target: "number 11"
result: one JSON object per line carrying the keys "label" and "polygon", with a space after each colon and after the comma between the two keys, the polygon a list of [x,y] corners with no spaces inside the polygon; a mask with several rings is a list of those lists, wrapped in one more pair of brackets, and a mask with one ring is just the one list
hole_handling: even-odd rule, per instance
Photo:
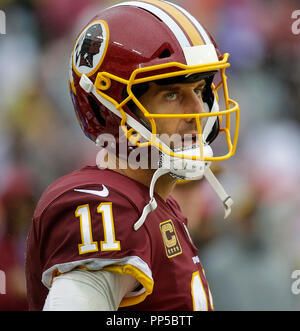
{"label": "number 11", "polygon": [[[75,216],[80,218],[80,223],[81,237],[82,243],[78,245],[79,254],[83,254],[92,252],[96,252],[99,250],[97,242],[93,240],[93,236],[92,232],[90,206],[87,204],[85,205],[78,206],[75,212]],[[104,240],[100,242],[101,247],[101,251],[121,250],[120,241],[115,241],[115,233],[113,217],[112,208],[112,203],[101,203],[97,208],[97,212],[102,215],[103,228],[104,234]]]}

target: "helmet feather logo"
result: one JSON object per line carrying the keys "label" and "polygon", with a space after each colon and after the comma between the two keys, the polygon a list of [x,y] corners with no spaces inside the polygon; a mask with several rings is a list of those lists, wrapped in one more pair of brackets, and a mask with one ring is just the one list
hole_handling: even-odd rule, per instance
{"label": "helmet feather logo", "polygon": [[102,62],[105,55],[106,50],[108,41],[108,27],[101,21],[97,21],[92,23],[87,27],[83,31],[78,38],[74,48],[73,57],[73,65],[74,69],[79,75],[86,74],[87,76],[91,75],[98,69]]}

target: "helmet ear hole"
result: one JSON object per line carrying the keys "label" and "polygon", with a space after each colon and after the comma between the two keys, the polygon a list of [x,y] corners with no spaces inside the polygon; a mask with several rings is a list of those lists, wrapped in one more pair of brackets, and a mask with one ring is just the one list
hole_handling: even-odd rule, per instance
{"label": "helmet ear hole", "polygon": [[100,125],[105,127],[106,126],[106,122],[101,113],[101,111],[99,106],[93,97],[89,95],[88,98],[89,103]]}
{"label": "helmet ear hole", "polygon": [[171,56],[171,51],[168,49],[164,49],[166,50],[163,50],[161,54],[159,56],[160,59],[165,58],[167,58]]}

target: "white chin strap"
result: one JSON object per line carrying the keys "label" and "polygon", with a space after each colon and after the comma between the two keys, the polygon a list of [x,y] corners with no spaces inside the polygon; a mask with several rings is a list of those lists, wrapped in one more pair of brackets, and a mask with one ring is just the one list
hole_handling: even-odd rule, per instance
{"label": "white chin strap", "polygon": [[[188,147],[177,149],[173,151],[178,156],[172,157],[162,152],[161,151],[160,158],[160,162],[159,166],[165,169],[169,169],[171,175],[177,179],[190,180],[198,180],[202,178],[204,174],[205,168],[210,166],[211,162],[207,162],[199,160],[192,160],[185,158],[180,158],[179,155],[194,156],[201,156],[201,151],[199,145],[193,145]],[[203,145],[203,157],[212,157],[213,153],[211,147],[208,145]],[[169,152],[172,152],[169,148],[168,147]]]}
{"label": "white chin strap", "polygon": [[[232,198],[227,194],[222,186],[210,169],[211,162],[184,159],[177,157],[171,157],[161,151],[160,165],[153,175],[149,189],[150,201],[144,208],[141,216],[134,225],[134,229],[137,230],[142,226],[149,214],[157,208],[157,203],[154,197],[154,189],[156,181],[162,176],[169,173],[172,176],[179,179],[190,180],[200,180],[204,175],[223,203],[225,211],[225,219],[229,216],[233,202]],[[116,109],[113,103],[102,97],[98,94],[93,83],[86,75],[82,75],[79,85],[88,93],[92,93],[106,108],[119,117],[122,118],[120,111]],[[208,136],[211,131],[216,120],[216,116],[210,116],[203,131],[203,138],[204,142],[203,151],[203,157],[212,157],[213,153],[211,147],[205,143]],[[151,141],[152,137],[152,133],[127,113],[127,124],[142,135],[146,140]],[[196,156],[202,155],[201,154],[199,146],[195,145],[188,148],[173,151],[177,154],[182,154]],[[219,112],[219,107],[215,96],[215,100],[212,108],[212,112]],[[160,142],[163,146],[171,152],[168,146]]]}
{"label": "white chin strap", "polygon": [[230,215],[231,211],[231,207],[233,204],[233,200],[230,195],[228,195],[221,184],[214,175],[210,168],[208,168],[210,167],[206,168],[204,172],[204,176],[213,188],[223,204],[225,212],[224,219],[225,219]]}

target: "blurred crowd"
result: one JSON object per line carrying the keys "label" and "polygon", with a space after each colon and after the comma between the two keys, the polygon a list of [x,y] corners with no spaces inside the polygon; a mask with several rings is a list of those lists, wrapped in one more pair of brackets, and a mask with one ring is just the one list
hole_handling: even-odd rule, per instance
{"label": "blurred crowd", "polygon": [[[188,10],[202,22],[215,38],[222,52],[229,52],[231,66],[227,74],[231,98],[239,101],[241,112],[240,134],[236,156],[215,166],[214,170],[234,201],[233,213],[228,220],[223,220],[222,206],[205,180],[198,182],[179,184],[174,193],[190,223],[190,231],[200,250],[200,257],[210,284],[216,310],[300,310],[300,296],[292,293],[292,272],[300,267],[300,195],[299,191],[300,171],[300,35],[294,35],[291,30],[293,10],[300,9],[300,0],[212,0],[208,1],[172,0]],[[77,34],[97,10],[121,1],[105,0],[0,0],[0,9],[6,13],[6,35],[0,35],[0,253],[0,269],[6,273],[6,295],[0,294],[0,310],[27,310],[24,266],[26,237],[34,208],[41,194],[49,184],[57,178],[88,163],[95,164],[97,149],[82,133],[74,115],[68,88],[68,69],[69,57]]]}

